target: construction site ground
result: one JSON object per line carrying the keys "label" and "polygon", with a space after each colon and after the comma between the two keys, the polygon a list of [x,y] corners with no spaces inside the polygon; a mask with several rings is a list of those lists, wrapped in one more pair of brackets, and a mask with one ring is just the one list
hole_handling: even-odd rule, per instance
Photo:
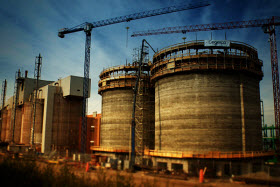
{"label": "construction site ground", "polygon": [[47,166],[51,166],[53,171],[54,171],[55,175],[62,171],[63,167],[67,166],[69,172],[82,179],[88,181],[93,181],[104,180],[108,185],[108,181],[116,181],[117,178],[123,181],[122,183],[131,184],[127,186],[218,186],[222,187],[249,186],[255,187],[260,186],[280,186],[280,177],[274,177],[270,176],[265,172],[261,172],[240,176],[229,177],[219,178],[205,178],[204,183],[200,183],[198,177],[188,176],[187,175],[181,176],[169,174],[158,173],[154,171],[137,171],[135,172],[121,171],[89,165],[88,171],[86,173],[86,164],[80,162],[64,159],[58,159],[52,160],[42,157],[34,156],[18,158],[14,154],[0,153],[0,164],[6,159],[14,161],[35,162],[37,167],[38,167],[38,171],[43,171]]}
{"label": "construction site ground", "polygon": [[[69,169],[73,174],[82,178],[86,180],[93,180],[95,181],[100,179],[100,177],[107,180],[114,180],[116,177],[118,175],[125,178],[132,184],[136,186],[175,186],[173,187],[182,186],[213,186],[224,187],[249,186],[253,187],[264,186],[274,186],[268,181],[278,181],[277,187],[280,183],[280,179],[274,177],[268,176],[268,174],[264,172],[255,173],[242,176],[239,178],[234,179],[230,177],[220,178],[205,178],[204,183],[200,183],[198,177],[188,177],[185,179],[178,179],[172,176],[161,174],[163,175],[150,175],[149,172],[139,171],[135,172],[119,171],[111,169],[101,168],[99,167],[94,169],[91,167],[87,173],[85,170],[87,164],[73,163],[68,163]],[[60,171],[63,166],[64,168],[64,163],[57,164],[56,162],[51,164],[56,172]],[[45,168],[49,163],[39,161],[35,161],[39,168]],[[266,184],[257,182],[261,179],[268,182]],[[246,183],[246,179],[250,179],[248,184]],[[255,184],[254,180],[258,180],[255,182],[259,184]]]}

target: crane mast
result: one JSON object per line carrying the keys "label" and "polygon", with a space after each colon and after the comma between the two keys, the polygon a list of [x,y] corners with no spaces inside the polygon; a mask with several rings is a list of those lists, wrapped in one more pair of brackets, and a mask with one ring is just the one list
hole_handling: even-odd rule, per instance
{"label": "crane mast", "polygon": [[64,38],[65,34],[76,33],[74,32],[84,31],[86,35],[85,52],[84,70],[83,91],[83,98],[82,121],[82,126],[81,133],[82,131],[81,142],[81,152],[85,154],[86,148],[86,139],[87,121],[86,117],[87,103],[88,92],[89,80],[90,56],[91,38],[91,32],[93,28],[101,27],[118,23],[124,22],[128,22],[134,20],[165,14],[186,10],[208,6],[211,4],[206,1],[200,1],[198,2],[184,5],[174,6],[158,9],[147,11],[137,13],[103,20],[90,23],[86,22],[74,27],[70,28],[64,28],[59,30],[58,35],[60,38]]}
{"label": "crane mast", "polygon": [[34,78],[35,80],[35,91],[33,99],[33,119],[31,131],[31,138],[30,142],[33,147],[34,144],[34,140],[35,138],[34,133],[35,129],[36,115],[37,99],[39,87],[39,81],[41,76],[41,72],[42,60],[41,54],[38,54],[40,55],[36,57],[35,62]]}
{"label": "crane mast", "polygon": [[[0,136],[1,134],[2,129],[3,117],[3,110],[5,106],[6,95],[7,85],[7,80],[5,79],[2,84],[2,92],[1,99],[2,103],[1,110],[1,116],[2,122],[0,124]],[[1,142],[1,138],[0,140]]]}
{"label": "crane mast", "polygon": [[1,96],[2,104],[2,108],[0,109],[3,109],[5,105],[6,94],[7,86],[7,80],[5,79],[2,84],[2,98]]}
{"label": "crane mast", "polygon": [[275,134],[278,142],[276,142],[276,145],[278,149],[279,147],[279,137],[280,117],[280,102],[279,83],[279,78],[278,63],[277,50],[276,39],[275,26],[273,23],[272,25],[268,25],[263,27],[265,33],[269,34],[270,49],[271,61],[272,76],[273,88],[274,105],[275,129]]}
{"label": "crane mast", "polygon": [[159,29],[143,31],[137,31],[132,34],[131,37],[144,36],[164,34],[180,33],[184,34],[188,32],[209,31],[215,30],[236,29],[242,28],[263,27],[264,33],[269,34],[270,49],[271,59],[272,79],[273,87],[274,109],[275,123],[276,145],[276,149],[280,149],[279,135],[280,121],[280,103],[279,80],[278,62],[277,51],[275,27],[280,25],[280,17],[273,16],[273,17],[266,19],[260,19],[245,21],[240,21],[220,23],[206,24],[192,25],[186,26],[168,27]]}

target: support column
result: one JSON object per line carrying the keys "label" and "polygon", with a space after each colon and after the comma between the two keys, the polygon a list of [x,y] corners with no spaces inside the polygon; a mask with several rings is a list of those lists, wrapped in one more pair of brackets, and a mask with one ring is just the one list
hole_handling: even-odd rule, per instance
{"label": "support column", "polygon": [[41,147],[42,153],[47,153],[51,151],[52,132],[52,128],[53,112],[54,99],[54,95],[56,88],[57,87],[53,86],[48,85],[46,91],[44,99],[44,109],[43,120],[42,139],[42,149]]}
{"label": "support column", "polygon": [[190,172],[188,170],[188,161],[183,161],[183,171],[186,173]]}
{"label": "support column", "polygon": [[171,171],[172,169],[172,162],[169,160],[167,160],[167,170]]}
{"label": "support column", "polygon": [[152,161],[153,167],[157,167],[157,162],[155,157],[152,157]]}

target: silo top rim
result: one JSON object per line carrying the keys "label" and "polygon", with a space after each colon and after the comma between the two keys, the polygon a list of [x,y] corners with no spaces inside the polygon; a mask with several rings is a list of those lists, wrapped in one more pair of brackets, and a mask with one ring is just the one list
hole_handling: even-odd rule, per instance
{"label": "silo top rim", "polygon": [[[257,49],[250,45],[243,42],[228,40],[193,40],[195,41],[190,41],[174,44],[163,48],[154,54],[154,56],[156,56],[166,51],[169,51],[175,49],[184,48],[188,48],[196,46],[202,46],[202,45],[206,48],[218,49],[225,48],[230,48],[231,43],[232,44],[241,45],[251,49],[252,50],[257,53]],[[214,45],[213,43],[216,43],[220,44],[224,41],[224,45]],[[212,46],[211,43],[213,44]],[[230,45],[227,45],[228,44]]]}
{"label": "silo top rim", "polygon": [[[105,73],[106,72],[120,71],[124,70],[123,71],[125,70],[132,71],[138,70],[139,66],[138,67],[138,63],[130,63],[123,65],[119,65],[110,67],[103,70],[102,71],[100,74],[101,75]],[[148,71],[149,68],[149,64],[147,63],[143,63],[143,67],[145,68],[146,66]]]}

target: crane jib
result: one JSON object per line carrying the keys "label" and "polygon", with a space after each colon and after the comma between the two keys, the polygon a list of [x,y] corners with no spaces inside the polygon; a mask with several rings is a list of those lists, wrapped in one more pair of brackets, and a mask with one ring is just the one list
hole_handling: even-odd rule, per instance
{"label": "crane jib", "polygon": [[[176,6],[174,6],[163,8],[147,11],[137,13],[124,16],[121,16],[113,18],[103,20],[90,23],[86,23],[82,25],[86,25],[90,24],[92,28],[95,28],[109,25],[124,22],[128,22],[134,20],[150,17],[156,16],[158,15],[167,14],[180,11],[191,9],[199,8],[207,6],[211,4],[207,1],[202,1],[195,3]],[[84,26],[79,25],[72,28],[64,28],[60,30],[59,31],[59,37],[64,37],[64,34],[67,34],[82,31],[84,30]]]}
{"label": "crane jib", "polygon": [[270,25],[279,26],[280,24],[280,17],[274,16],[268,19],[263,19],[244,21],[226,22],[222,23],[204,24],[194,25],[184,26],[170,27],[169,27],[158,29],[143,31],[136,31],[130,36],[133,37],[142,36],[155,35],[162,34],[183,33],[190,32],[205,31],[216,30],[233,29],[244,28],[255,27],[272,26]]}

